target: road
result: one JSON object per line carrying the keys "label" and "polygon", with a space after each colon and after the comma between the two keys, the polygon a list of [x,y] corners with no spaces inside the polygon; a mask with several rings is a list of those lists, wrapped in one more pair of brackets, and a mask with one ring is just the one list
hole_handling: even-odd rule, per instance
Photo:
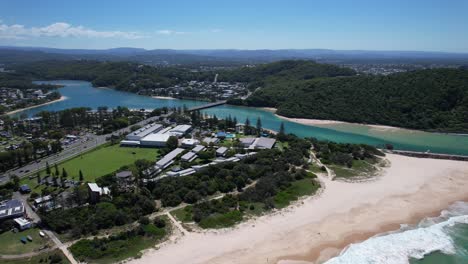
{"label": "road", "polygon": [[[45,168],[47,161],[51,167],[52,165],[79,155],[83,153],[99,146],[106,143],[106,138],[112,135],[117,135],[130,132],[131,126],[138,125],[145,125],[149,122],[155,121],[159,119],[159,116],[154,116],[139,122],[105,135],[100,135],[88,134],[79,139],[74,143],[70,145],[64,147],[64,150],[59,153],[46,157],[37,162],[32,162],[21,167],[8,171],[4,173],[0,177],[0,185],[6,183],[10,178],[10,176],[15,175],[21,178],[30,175],[34,175],[34,172],[38,171]],[[163,116],[161,117],[166,117],[171,114],[171,112]]]}

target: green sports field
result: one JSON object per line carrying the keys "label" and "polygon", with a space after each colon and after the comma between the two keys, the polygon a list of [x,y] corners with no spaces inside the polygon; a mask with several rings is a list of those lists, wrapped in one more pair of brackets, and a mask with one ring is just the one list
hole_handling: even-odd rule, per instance
{"label": "green sports field", "polygon": [[[156,161],[158,154],[158,149],[150,148],[135,148],[121,147],[118,145],[106,145],[58,164],[58,168],[61,175],[63,167],[68,172],[68,179],[72,179],[79,180],[79,170],[83,171],[84,181],[95,181],[95,179],[118,170],[120,167],[134,163],[137,159],[145,159],[153,161]],[[24,183],[30,183],[34,187],[35,179],[31,179]],[[51,171],[55,172],[54,164],[50,164]],[[41,176],[45,176],[45,170],[41,171]]]}

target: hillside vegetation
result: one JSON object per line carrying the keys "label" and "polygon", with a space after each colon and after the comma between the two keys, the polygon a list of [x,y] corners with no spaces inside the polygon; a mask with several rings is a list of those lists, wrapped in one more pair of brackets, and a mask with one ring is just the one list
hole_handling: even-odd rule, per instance
{"label": "hillside vegetation", "polygon": [[311,70],[298,62],[293,67],[283,71],[274,72],[278,65],[272,64],[261,66],[267,68],[271,66],[273,74],[264,76],[258,74],[262,81],[255,81],[261,88],[256,90],[246,101],[233,100],[229,103],[261,107],[277,107],[277,114],[289,117],[319,119],[328,119],[359,123],[378,124],[433,131],[456,132],[468,132],[468,71],[460,69],[434,69],[394,74],[387,76],[343,76],[348,74],[345,70],[339,71],[333,68],[325,68],[316,63],[320,70]]}

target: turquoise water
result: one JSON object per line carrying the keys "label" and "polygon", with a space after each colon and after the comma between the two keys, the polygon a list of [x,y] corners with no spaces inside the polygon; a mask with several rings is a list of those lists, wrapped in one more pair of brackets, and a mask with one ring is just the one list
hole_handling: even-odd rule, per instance
{"label": "turquoise water", "polygon": [[[255,108],[224,105],[208,109],[202,111],[211,115],[215,114],[222,118],[229,116],[237,118],[238,122],[245,122],[246,118],[250,118],[251,124],[255,124],[258,117],[260,117],[264,128],[279,130],[280,124],[284,121],[286,132],[303,137],[315,137],[319,139],[339,142],[356,143],[363,143],[376,146],[382,146],[387,143],[393,144],[396,149],[418,151],[428,151],[440,153],[468,155],[468,136],[460,136],[430,133],[408,130],[386,130],[374,129],[367,126],[347,124],[338,124],[322,127],[305,125],[283,120],[266,110]],[[73,107],[90,107],[94,109],[100,106],[107,106],[111,108],[121,106],[137,109],[143,108],[148,109],[156,108],[165,106],[170,107],[185,106],[190,107],[206,103],[204,102],[189,100],[172,100],[156,99],[144,96],[103,88],[93,88],[89,82],[65,80],[61,81],[51,81],[47,83],[61,84],[66,87],[60,89],[60,93],[69,99],[24,111],[15,115],[24,113],[30,116],[44,110],[55,111]]]}

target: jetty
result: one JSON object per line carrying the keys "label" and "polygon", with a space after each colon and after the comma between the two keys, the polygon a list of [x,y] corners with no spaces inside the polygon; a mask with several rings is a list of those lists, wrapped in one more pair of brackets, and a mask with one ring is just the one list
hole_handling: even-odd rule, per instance
{"label": "jetty", "polygon": [[189,112],[194,111],[205,109],[221,105],[226,104],[227,101],[225,100],[221,100],[223,101],[218,101],[211,103],[206,104],[194,107],[188,109]]}

